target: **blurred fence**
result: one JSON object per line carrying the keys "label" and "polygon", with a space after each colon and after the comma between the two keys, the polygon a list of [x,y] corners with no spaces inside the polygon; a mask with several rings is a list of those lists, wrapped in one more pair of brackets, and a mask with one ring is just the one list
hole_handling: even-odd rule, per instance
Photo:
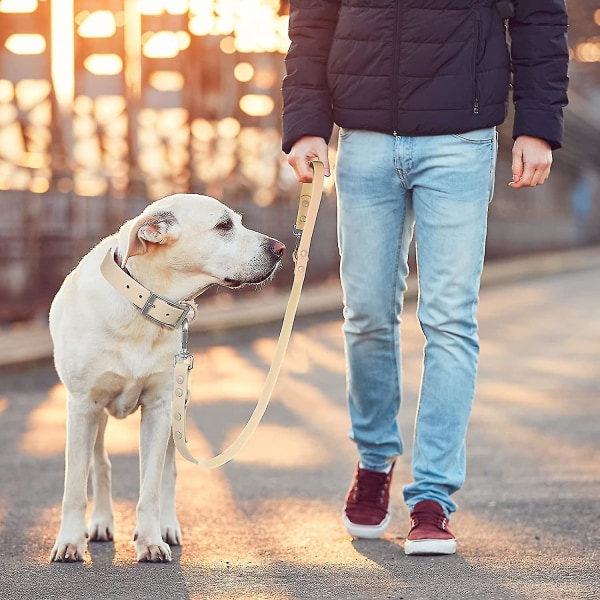
{"label": "blurred fence", "polygon": [[[73,191],[61,192],[52,186],[46,193],[37,193],[27,190],[0,190],[0,287],[3,292],[0,298],[0,321],[24,320],[45,312],[64,277],[87,251],[105,236],[117,230],[124,221],[141,212],[149,200],[145,195],[132,193],[121,198],[110,194],[92,197],[76,195]],[[600,156],[598,152],[600,129],[574,101],[575,106],[567,110],[567,130],[564,148],[556,153],[551,178],[546,185],[530,190],[511,191],[506,184],[511,180],[510,160],[510,124],[500,129],[500,154],[494,200],[491,205],[487,253],[488,259],[600,243]],[[219,183],[219,198],[242,213],[246,225],[281,239],[291,249],[294,243],[292,228],[297,208],[298,186],[290,180],[289,166],[282,164],[278,167],[282,171],[272,189],[274,196],[266,207],[256,203],[250,186],[234,186],[235,173]],[[322,282],[337,276],[338,258],[335,228],[335,192],[329,189],[321,208],[311,254],[309,283]],[[291,259],[287,256],[285,269],[278,274],[274,285],[288,286],[292,277]],[[191,192],[205,192],[210,185],[189,186]],[[273,139],[272,153],[279,153],[279,140]]]}
{"label": "blurred fence", "polygon": [[[287,39],[287,3],[274,0],[145,0],[46,0],[1,0],[0,41],[0,323],[44,315],[64,277],[90,248],[158,197],[177,192],[208,193],[243,213],[246,226],[266,232],[292,246],[298,187],[280,149],[280,90]],[[565,148],[557,152],[550,182],[539,189],[510,191],[510,120],[500,128],[501,146],[495,198],[490,208],[488,258],[600,243],[600,126],[597,107],[573,93],[566,114]],[[335,230],[335,198],[330,179],[320,213],[311,254],[309,284],[337,277],[338,257]],[[288,286],[292,277],[290,257],[273,285]]]}

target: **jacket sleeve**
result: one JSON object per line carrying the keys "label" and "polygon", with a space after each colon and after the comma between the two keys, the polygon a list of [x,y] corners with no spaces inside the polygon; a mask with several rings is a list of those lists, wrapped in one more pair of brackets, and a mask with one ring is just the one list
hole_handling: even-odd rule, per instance
{"label": "jacket sleeve", "polygon": [[526,135],[545,139],[553,149],[560,148],[563,131],[563,107],[567,105],[568,69],[567,17],[565,0],[515,0],[515,16],[509,20],[509,31],[511,39],[511,53],[513,76],[515,115],[513,134],[514,139],[521,135]]}
{"label": "jacket sleeve", "polygon": [[283,133],[282,148],[288,154],[295,141],[306,135],[323,137],[328,143],[332,132],[333,122],[331,103],[327,79],[327,65],[330,47],[337,21],[340,0],[291,0],[290,5],[289,35],[291,42],[285,61],[286,73],[282,84],[283,104]]}

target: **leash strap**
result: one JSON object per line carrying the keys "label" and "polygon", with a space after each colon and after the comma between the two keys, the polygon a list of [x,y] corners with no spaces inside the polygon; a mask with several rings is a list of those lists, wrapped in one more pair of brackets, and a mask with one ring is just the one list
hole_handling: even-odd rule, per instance
{"label": "leash strap", "polygon": [[304,183],[301,188],[299,211],[296,226],[299,242],[293,257],[295,264],[294,279],[272,363],[256,406],[248,422],[235,441],[221,453],[207,460],[199,460],[194,457],[188,448],[186,436],[186,411],[190,396],[188,384],[190,371],[193,367],[193,356],[187,352],[187,323],[184,324],[182,350],[175,358],[173,398],[172,431],[176,448],[187,460],[205,468],[217,468],[232,459],[246,444],[258,426],[266,410],[279,375],[289,342],[306,272],[310,245],[322,194],[324,175],[323,163],[315,160],[311,162],[314,173],[312,183]]}

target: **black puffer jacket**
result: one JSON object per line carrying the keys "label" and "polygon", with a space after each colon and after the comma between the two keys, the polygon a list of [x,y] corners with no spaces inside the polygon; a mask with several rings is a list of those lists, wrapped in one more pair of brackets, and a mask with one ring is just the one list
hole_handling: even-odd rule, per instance
{"label": "black puffer jacket", "polygon": [[[345,128],[371,130],[400,135],[432,135],[456,133],[497,125],[506,118],[511,65],[504,24],[494,0],[291,0],[289,33],[292,41],[286,60],[287,74],[283,82],[283,150],[288,153],[296,139],[306,135],[315,135],[329,140],[334,122]],[[553,149],[560,147],[563,127],[562,107],[566,105],[568,50],[566,34],[567,18],[564,0],[514,0],[515,16],[509,20],[515,107],[514,136],[529,135],[547,140]]]}

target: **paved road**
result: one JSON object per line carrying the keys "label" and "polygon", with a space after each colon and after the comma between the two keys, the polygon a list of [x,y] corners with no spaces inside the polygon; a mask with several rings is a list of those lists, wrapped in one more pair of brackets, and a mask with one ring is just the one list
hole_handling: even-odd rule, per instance
{"label": "paved road", "polygon": [[[0,558],[0,598],[7,599],[270,599],[510,600],[590,600],[600,598],[600,268],[485,288],[480,311],[482,356],[477,396],[469,438],[469,478],[457,498],[460,508],[452,522],[459,539],[459,553],[452,557],[406,557],[402,551],[407,518],[400,491],[409,474],[410,436],[420,375],[421,340],[412,302],[408,303],[404,323],[404,400],[400,422],[407,441],[407,454],[399,463],[392,492],[395,517],[386,537],[376,541],[351,541],[341,526],[339,513],[356,457],[346,434],[348,426],[344,396],[343,346],[338,314],[300,319],[275,397],[256,436],[238,459],[217,471],[205,471],[179,460],[178,507],[185,541],[170,564],[137,564],[131,540],[137,491],[137,418],[111,423],[109,431],[116,513],[116,542],[90,544],[83,564],[48,564],[48,556],[58,527],[63,474],[64,393],[50,364],[0,372]],[[252,409],[273,351],[278,326],[196,335],[190,342],[195,354],[191,440],[194,451],[207,455],[231,440]]]}

